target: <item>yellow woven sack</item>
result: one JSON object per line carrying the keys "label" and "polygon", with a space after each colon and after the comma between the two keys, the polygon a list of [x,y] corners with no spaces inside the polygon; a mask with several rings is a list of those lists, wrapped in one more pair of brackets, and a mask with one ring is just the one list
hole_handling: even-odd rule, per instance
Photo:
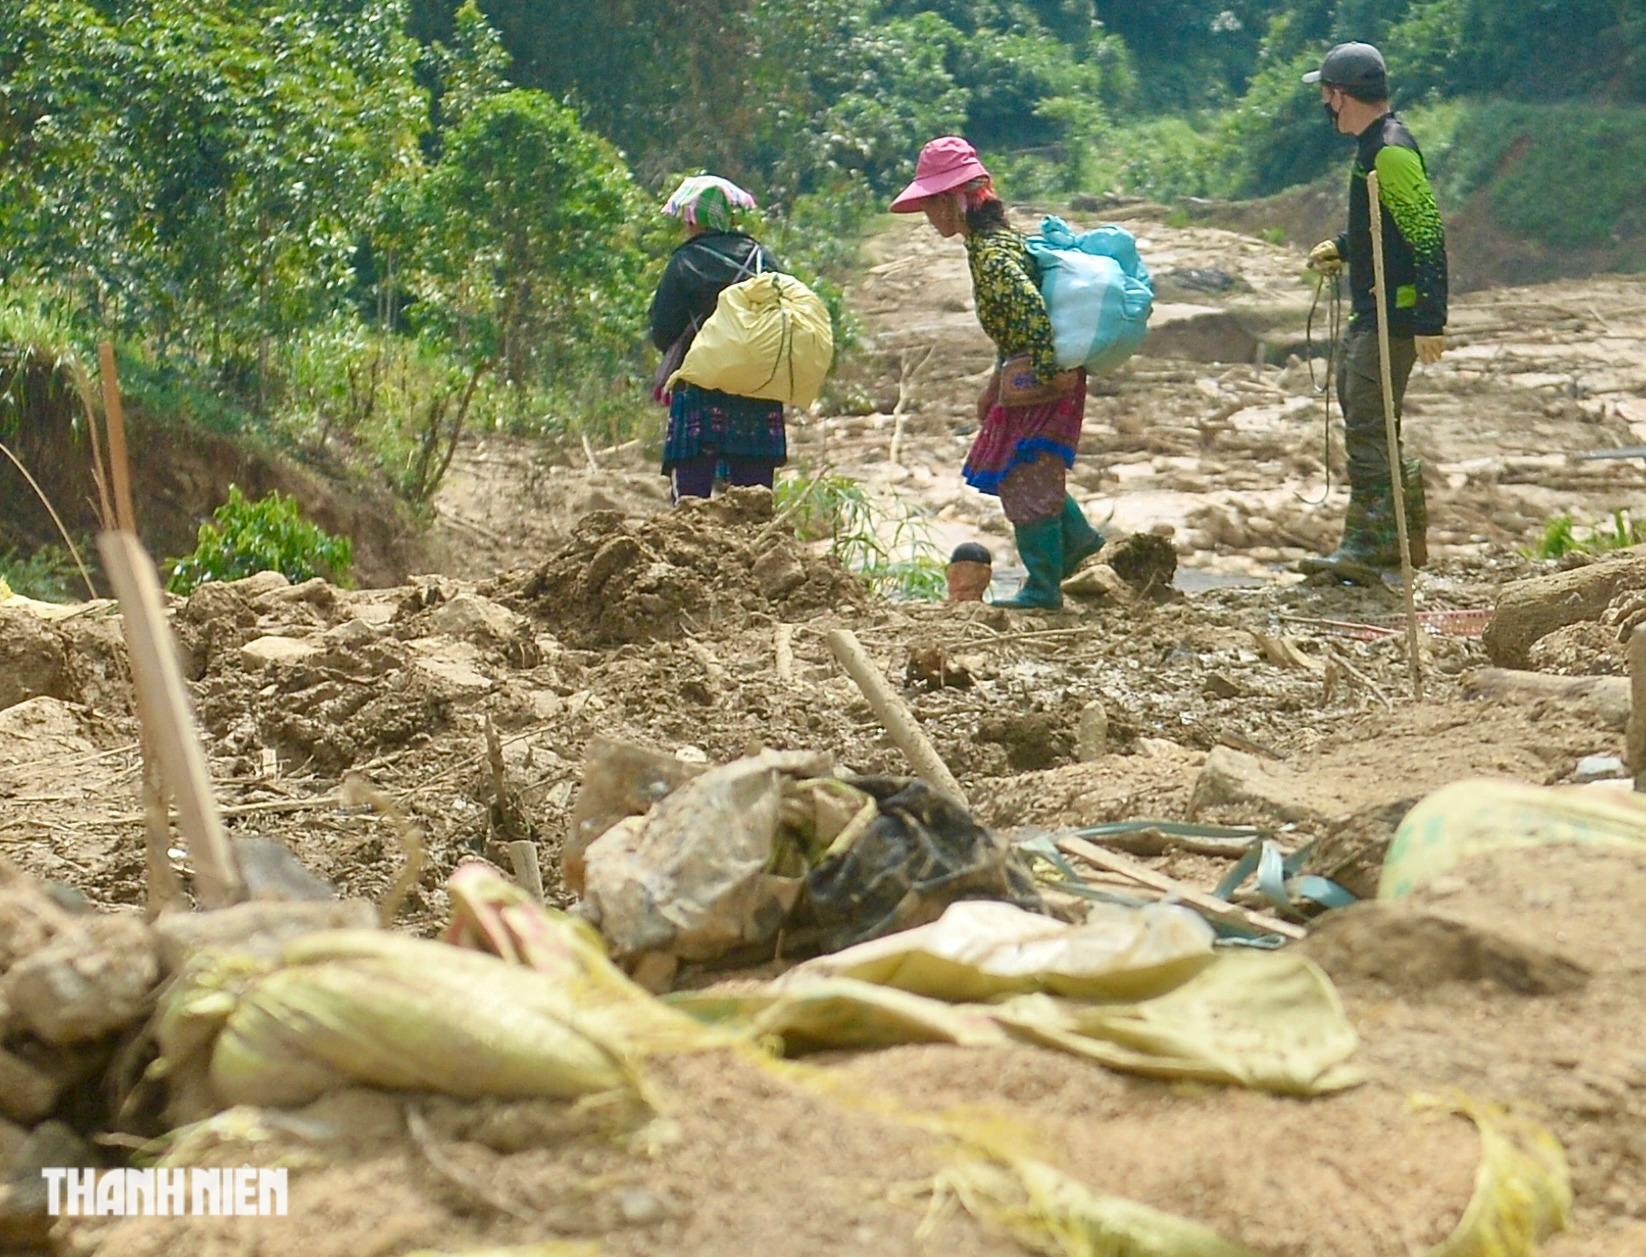
{"label": "yellow woven sack", "polygon": [[667,385],[672,390],[680,381],[737,396],[782,402],[806,409],[816,400],[833,359],[832,328],[827,308],[817,295],[794,276],[767,271],[722,290],[715,311],[694,338],[682,364]]}

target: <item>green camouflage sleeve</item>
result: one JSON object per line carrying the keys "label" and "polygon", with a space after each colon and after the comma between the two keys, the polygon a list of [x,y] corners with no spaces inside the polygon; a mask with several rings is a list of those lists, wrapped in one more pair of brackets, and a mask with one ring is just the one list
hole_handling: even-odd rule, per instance
{"label": "green camouflage sleeve", "polygon": [[1392,145],[1381,149],[1375,160],[1382,205],[1391,216],[1411,248],[1415,263],[1416,281],[1411,291],[1403,290],[1396,292],[1396,308],[1412,309],[1415,332],[1423,336],[1440,335],[1446,326],[1448,301],[1448,271],[1443,221],[1420,154],[1411,149]]}

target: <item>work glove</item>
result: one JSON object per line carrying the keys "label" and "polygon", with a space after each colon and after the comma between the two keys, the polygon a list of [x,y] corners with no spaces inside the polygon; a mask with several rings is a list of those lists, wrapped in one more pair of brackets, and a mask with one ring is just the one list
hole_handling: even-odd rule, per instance
{"label": "work glove", "polygon": [[1343,261],[1339,253],[1335,240],[1327,240],[1316,245],[1308,255],[1308,267],[1323,276],[1334,277],[1343,271]]}
{"label": "work glove", "polygon": [[1415,336],[1415,345],[1419,360],[1425,365],[1433,365],[1441,359],[1446,347],[1444,334],[1435,336]]}

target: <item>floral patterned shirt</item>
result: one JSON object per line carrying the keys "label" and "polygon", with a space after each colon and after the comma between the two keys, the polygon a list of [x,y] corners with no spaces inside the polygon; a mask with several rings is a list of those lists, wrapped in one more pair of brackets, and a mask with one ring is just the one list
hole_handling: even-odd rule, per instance
{"label": "floral patterned shirt", "polygon": [[973,284],[978,321],[997,347],[1001,360],[1029,353],[1036,376],[1041,383],[1049,383],[1057,372],[1052,323],[1038,285],[1039,268],[1027,250],[1024,235],[1010,228],[968,235],[965,241]]}

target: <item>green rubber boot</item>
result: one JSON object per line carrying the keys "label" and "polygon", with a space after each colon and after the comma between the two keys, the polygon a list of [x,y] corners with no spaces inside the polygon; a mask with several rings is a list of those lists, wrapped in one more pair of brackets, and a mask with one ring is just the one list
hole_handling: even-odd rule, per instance
{"label": "green rubber boot", "polygon": [[1035,609],[1056,610],[1062,607],[1061,576],[1064,560],[1063,521],[1061,517],[1050,517],[1014,526],[1017,548],[1028,573],[1028,578],[1014,597],[999,601],[995,605],[1011,609]]}
{"label": "green rubber boot", "polygon": [[[1426,531],[1428,522],[1422,463],[1418,458],[1403,461],[1403,494],[1412,567],[1419,570],[1427,565]],[[1395,567],[1399,566],[1398,552],[1394,561]]]}
{"label": "green rubber boot", "polygon": [[1295,569],[1306,575],[1328,574],[1348,583],[1374,586],[1382,583],[1382,572],[1392,564],[1397,570],[1400,564],[1391,485],[1386,481],[1377,486],[1351,486],[1351,500],[1346,511],[1342,541],[1331,555],[1300,560]]}
{"label": "green rubber boot", "polygon": [[1105,541],[1104,536],[1088,522],[1081,509],[1072,497],[1066,494],[1060,519],[1063,551],[1062,566],[1062,577],[1066,579],[1074,574],[1084,560],[1100,551]]}

